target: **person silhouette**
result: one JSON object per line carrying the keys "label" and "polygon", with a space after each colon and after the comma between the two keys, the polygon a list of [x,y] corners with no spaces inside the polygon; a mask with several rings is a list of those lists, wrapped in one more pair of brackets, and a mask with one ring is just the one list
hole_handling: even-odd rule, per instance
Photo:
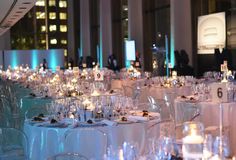
{"label": "person silhouette", "polygon": [[46,69],[48,69],[48,67],[46,59],[44,57],[43,62],[43,67],[44,71]]}

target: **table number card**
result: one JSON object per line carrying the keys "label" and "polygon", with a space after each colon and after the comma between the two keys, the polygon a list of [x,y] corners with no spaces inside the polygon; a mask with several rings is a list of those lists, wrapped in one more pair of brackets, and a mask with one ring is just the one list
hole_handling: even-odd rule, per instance
{"label": "table number card", "polygon": [[168,68],[172,69],[173,67],[171,63],[168,63]]}
{"label": "table number card", "polygon": [[60,66],[56,66],[56,71],[60,71]]}
{"label": "table number card", "polygon": [[227,65],[223,64],[221,64],[221,72],[224,72],[228,70]]}
{"label": "table number card", "polygon": [[95,81],[103,81],[104,79],[104,75],[102,71],[97,70],[95,71],[94,72],[94,77]]}
{"label": "table number card", "polygon": [[73,71],[78,72],[79,72],[79,67],[73,67]]}
{"label": "table number card", "polygon": [[135,67],[139,67],[140,65],[140,63],[139,62],[135,62]]}
{"label": "table number card", "polygon": [[228,101],[228,97],[226,83],[214,83],[211,85],[211,89],[212,101],[215,102],[226,102]]}
{"label": "table number card", "polygon": [[84,62],[82,65],[83,68],[86,68],[87,66]]}

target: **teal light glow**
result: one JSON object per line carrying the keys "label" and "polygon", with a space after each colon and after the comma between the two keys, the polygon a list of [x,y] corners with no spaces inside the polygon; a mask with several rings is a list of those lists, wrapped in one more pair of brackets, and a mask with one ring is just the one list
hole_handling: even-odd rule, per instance
{"label": "teal light glow", "polygon": [[125,63],[126,68],[130,68],[131,64],[129,60],[126,60]]}
{"label": "teal light glow", "polygon": [[[175,22],[174,24],[175,20],[174,17],[176,16],[172,15],[176,12],[174,12],[174,8],[172,4],[171,6],[171,14],[170,19],[171,19],[170,38],[170,62],[173,67],[174,67],[175,63],[175,57],[174,53],[175,47],[175,24],[174,26]],[[174,3],[174,1],[175,0],[172,0],[173,2],[170,3]]]}
{"label": "teal light glow", "polygon": [[38,51],[36,50],[32,50],[31,64],[32,69],[36,69],[36,68],[38,64]]}
{"label": "teal light glow", "polygon": [[15,51],[12,51],[12,59],[11,63],[10,63],[12,68],[15,68],[18,64],[18,56],[17,51],[13,50]]}
{"label": "teal light glow", "polygon": [[49,53],[50,55],[49,68],[51,68],[54,72],[56,70],[57,62],[57,58],[56,60],[57,55],[57,51],[52,49],[53,50],[48,51],[51,53]]}
{"label": "teal light glow", "polygon": [[98,44],[96,48],[97,54],[97,62],[101,62],[99,61],[100,59],[100,53],[99,46]]}
{"label": "teal light glow", "polygon": [[103,68],[103,55],[102,48],[103,50],[102,39],[102,34],[100,31],[100,47],[99,58],[99,62],[100,68]]}
{"label": "teal light glow", "polygon": [[173,67],[174,67],[175,63],[175,57],[174,53],[175,47],[174,36],[171,36],[170,45],[170,62]]}

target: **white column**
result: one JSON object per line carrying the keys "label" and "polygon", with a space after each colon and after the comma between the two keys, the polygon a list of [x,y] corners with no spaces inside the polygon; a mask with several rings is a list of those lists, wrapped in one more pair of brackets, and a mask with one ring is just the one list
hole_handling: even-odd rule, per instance
{"label": "white column", "polygon": [[107,66],[107,61],[109,54],[112,54],[112,23],[111,6],[111,0],[100,0],[100,63],[103,67]]}
{"label": "white column", "polygon": [[74,59],[74,63],[76,63],[76,53],[77,53],[75,49],[75,35],[76,37],[74,30],[75,30],[74,27],[74,4],[73,0],[69,0],[67,1],[68,3],[68,9],[67,7],[68,13],[67,11],[68,15],[67,21],[68,26],[67,24],[68,30],[68,42],[67,40],[68,48],[68,53],[67,51],[68,57],[72,57],[70,58]]}
{"label": "white column", "polygon": [[143,15],[142,0],[128,0],[128,36],[129,40],[135,40],[136,50],[140,55],[138,56],[141,56],[142,64],[142,68],[143,66],[144,59],[143,56],[143,20]]}
{"label": "white column", "polygon": [[170,0],[171,10],[171,45],[170,43],[171,47],[172,62],[174,59],[174,50],[179,50],[183,49],[188,53],[189,59],[189,64],[192,65],[192,32],[191,13],[191,0]]}
{"label": "white column", "polygon": [[90,13],[89,0],[80,0],[80,53],[81,51],[80,55],[82,55],[85,59],[86,57],[91,55],[91,47],[90,30]]}

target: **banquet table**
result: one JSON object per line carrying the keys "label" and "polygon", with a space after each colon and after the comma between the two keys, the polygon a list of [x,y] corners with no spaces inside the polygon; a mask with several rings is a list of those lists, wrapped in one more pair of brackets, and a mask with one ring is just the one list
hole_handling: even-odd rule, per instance
{"label": "banquet table", "polygon": [[[180,124],[184,122],[189,120],[189,118],[193,114],[191,110],[188,110],[189,108],[194,106],[200,109],[200,115],[197,120],[198,120],[203,123],[206,129],[215,128],[217,127],[219,129],[215,129],[215,133],[211,132],[216,135],[219,136],[220,113],[220,109],[219,105],[221,104],[215,102],[209,101],[202,101],[196,100],[192,101],[184,99],[180,97],[178,97],[175,101],[174,108],[175,106],[175,120],[177,124]],[[230,102],[226,103],[222,103],[223,109],[223,126],[227,128],[225,132],[226,136],[229,136],[230,144],[231,154],[234,155],[236,154],[236,125],[235,127],[234,123],[236,120],[236,110],[235,105],[236,107],[236,102]]]}
{"label": "banquet table", "polygon": [[[135,143],[138,147],[139,153],[142,154],[144,153],[147,146],[146,143],[150,137],[154,137],[159,138],[159,125],[155,125],[152,127],[152,131],[148,133],[148,128],[154,125],[158,120],[150,120],[150,121],[139,123],[140,122],[132,123],[119,123],[115,126],[90,126],[73,128],[69,127],[59,127],[37,126],[33,125],[25,121],[24,127],[24,131],[29,139],[30,139],[29,150],[30,159],[39,160],[44,160],[56,154],[61,153],[67,151],[72,151],[74,147],[82,149],[85,153],[81,153],[82,155],[86,155],[91,158],[98,160],[103,158],[96,155],[98,157],[93,157],[101,148],[105,144],[101,144],[101,143],[96,132],[93,130],[90,131],[91,128],[104,132],[107,136],[107,147],[112,146],[112,148],[116,150],[120,148],[124,142]],[[90,132],[87,133],[89,136],[85,146],[85,144],[80,144],[76,139],[70,143],[69,147],[65,145],[65,134],[70,130],[75,130],[80,134],[82,130],[86,130]],[[90,148],[91,145],[95,147],[96,150]]]}
{"label": "banquet table", "polygon": [[[176,95],[174,96],[184,95],[186,96],[191,94],[192,90],[190,85],[181,86],[177,87],[167,87],[156,85],[152,85],[150,86],[146,85],[145,87],[145,80],[143,79],[140,79],[136,80],[112,80],[111,84],[111,88],[114,89],[118,89],[118,88],[122,89],[122,85],[124,90],[125,88],[124,94],[127,96],[131,97],[135,96],[136,93],[134,92],[139,92],[139,101],[140,103],[144,103],[148,102],[147,96],[151,96],[156,99],[163,99],[166,92],[167,93],[172,93]],[[135,87],[139,86],[139,91],[137,91]]]}

